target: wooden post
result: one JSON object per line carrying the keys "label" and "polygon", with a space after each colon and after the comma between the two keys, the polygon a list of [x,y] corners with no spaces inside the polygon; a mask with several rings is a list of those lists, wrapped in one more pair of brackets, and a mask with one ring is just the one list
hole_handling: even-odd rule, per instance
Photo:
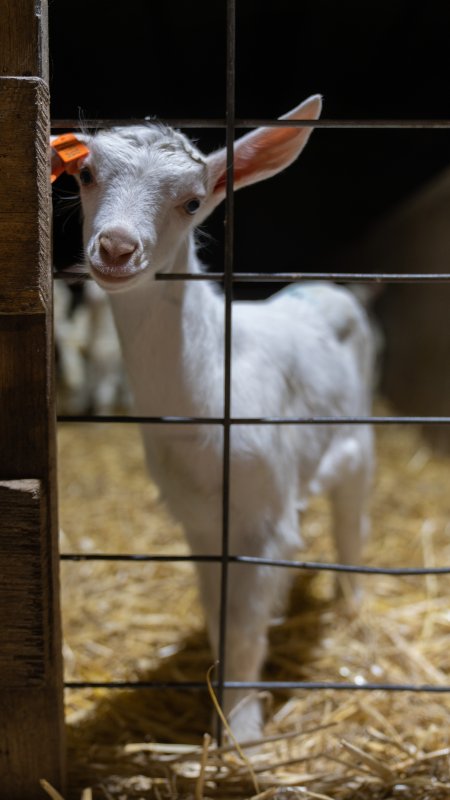
{"label": "wooden post", "polygon": [[0,198],[0,800],[36,800],[45,796],[38,782],[42,777],[62,792],[64,785],[63,696],[57,543],[55,414],[53,383],[52,301],[50,254],[50,200],[48,154],[49,128],[49,97],[47,81],[47,45],[46,0],[0,0],[0,159],[2,179]]}

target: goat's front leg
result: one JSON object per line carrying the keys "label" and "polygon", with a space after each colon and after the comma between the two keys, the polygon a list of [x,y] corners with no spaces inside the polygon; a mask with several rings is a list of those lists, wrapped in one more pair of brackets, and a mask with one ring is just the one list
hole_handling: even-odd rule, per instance
{"label": "goat's front leg", "polygon": [[[225,680],[252,682],[260,679],[261,670],[267,651],[267,631],[273,603],[275,573],[281,571],[257,565],[229,565],[228,570],[228,580],[225,652]],[[225,689],[224,710],[234,735],[241,742],[249,741],[260,737],[262,733],[263,715],[260,701],[255,691],[240,689]],[[215,657],[219,657],[220,599],[221,575],[220,567],[214,565],[198,564],[201,591],[210,641]]]}

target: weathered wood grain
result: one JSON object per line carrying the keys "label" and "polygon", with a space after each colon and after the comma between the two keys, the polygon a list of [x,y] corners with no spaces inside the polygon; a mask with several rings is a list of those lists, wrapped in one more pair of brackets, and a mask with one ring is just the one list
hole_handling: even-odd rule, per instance
{"label": "weathered wood grain", "polygon": [[42,539],[43,517],[45,506],[41,482],[36,480],[0,481],[0,686],[11,689],[44,685],[47,676],[49,654],[46,647],[45,630],[48,613],[45,574],[47,567]]}
{"label": "weathered wood grain", "polygon": [[48,121],[46,111],[49,102],[48,89],[45,83],[39,79],[26,78],[0,78],[0,166],[2,177],[2,191],[0,195],[0,262],[9,267],[3,270],[0,286],[0,314],[29,313],[44,313],[49,301],[50,289],[46,275],[50,249],[50,209],[48,199]]}
{"label": "weathered wood grain", "polygon": [[0,75],[33,76],[39,76],[48,81],[48,45],[47,22],[47,0],[0,0]]}
{"label": "weathered wood grain", "polygon": [[52,366],[51,360],[52,356],[48,349],[48,334],[44,324],[45,319],[37,316],[0,315],[0,480],[20,479],[29,474],[47,480],[46,472],[53,457],[51,453],[53,449],[47,440],[49,434],[50,392],[43,379],[50,374]]}

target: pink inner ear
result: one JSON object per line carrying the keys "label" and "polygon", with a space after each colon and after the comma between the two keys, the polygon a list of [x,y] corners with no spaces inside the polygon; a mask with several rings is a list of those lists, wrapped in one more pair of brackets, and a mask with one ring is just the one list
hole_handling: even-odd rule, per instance
{"label": "pink inner ear", "polygon": [[[295,157],[299,138],[304,135],[304,129],[293,128],[267,128],[254,131],[235,145],[234,172],[234,186],[238,188],[242,181],[253,177],[257,180],[256,173],[263,177],[265,173],[271,173],[283,168],[292,151],[292,158]],[[214,194],[224,189],[226,185],[226,170],[220,174],[214,188]]]}
{"label": "pink inner ear", "polygon": [[213,190],[213,194],[215,194],[219,192],[226,187],[226,173],[222,173],[219,178],[215,185]]}

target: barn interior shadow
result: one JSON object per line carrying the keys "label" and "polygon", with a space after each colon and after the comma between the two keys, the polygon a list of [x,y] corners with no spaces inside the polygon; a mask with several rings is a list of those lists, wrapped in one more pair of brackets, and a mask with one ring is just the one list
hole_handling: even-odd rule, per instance
{"label": "barn interior shadow", "polygon": [[[187,636],[174,654],[162,660],[157,669],[136,675],[140,681],[205,681],[205,690],[148,689],[124,690],[110,690],[100,693],[95,708],[82,719],[68,725],[67,731],[70,784],[76,798],[79,787],[98,783],[103,774],[110,774],[113,762],[115,774],[129,773],[130,763],[123,760],[123,745],[132,742],[173,742],[199,745],[205,731],[211,731],[213,706],[206,687],[206,674],[213,661],[206,634],[202,631]],[[262,676],[262,680],[305,680],[305,672],[320,644],[324,614],[332,604],[331,599],[320,598],[312,590],[317,577],[316,572],[297,575],[292,587],[286,614],[271,626],[269,638],[269,654]],[[274,690],[270,695],[269,707],[272,712],[289,696],[289,692]]]}

